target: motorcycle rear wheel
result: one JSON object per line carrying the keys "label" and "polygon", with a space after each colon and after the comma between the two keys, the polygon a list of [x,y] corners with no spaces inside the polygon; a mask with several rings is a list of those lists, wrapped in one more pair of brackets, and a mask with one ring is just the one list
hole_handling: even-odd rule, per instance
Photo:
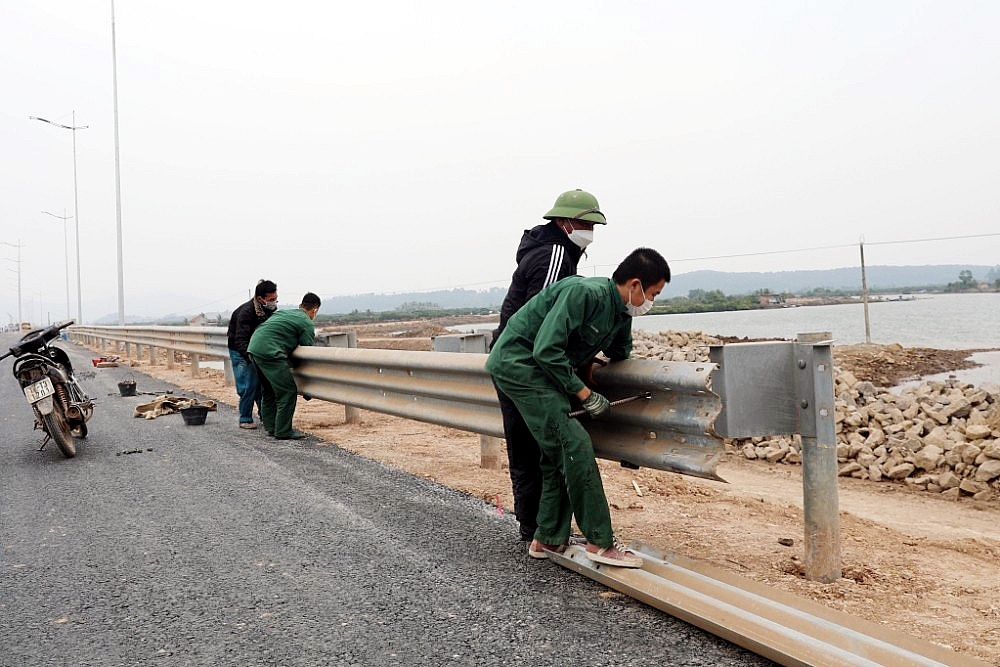
{"label": "motorcycle rear wheel", "polygon": [[52,411],[48,414],[43,415],[46,430],[52,439],[66,458],[72,458],[76,456],[76,447],[72,435],[72,430],[65,417],[59,404],[55,404]]}

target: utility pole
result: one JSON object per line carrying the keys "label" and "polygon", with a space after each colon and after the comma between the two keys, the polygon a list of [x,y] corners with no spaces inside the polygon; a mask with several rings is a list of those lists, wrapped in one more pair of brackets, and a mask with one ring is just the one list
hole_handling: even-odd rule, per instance
{"label": "utility pole", "polygon": [[871,344],[868,289],[867,286],[863,242],[863,237],[859,240],[861,268],[862,286],[864,311],[865,329],[866,343]]}

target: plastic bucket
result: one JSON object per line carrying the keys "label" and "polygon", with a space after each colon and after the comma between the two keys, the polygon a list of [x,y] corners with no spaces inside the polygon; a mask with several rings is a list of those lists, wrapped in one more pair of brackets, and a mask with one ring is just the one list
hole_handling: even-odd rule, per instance
{"label": "plastic bucket", "polygon": [[202,425],[205,423],[207,414],[209,411],[209,407],[205,406],[192,406],[180,409],[180,412],[186,425]]}
{"label": "plastic bucket", "polygon": [[118,383],[120,395],[124,397],[136,395],[136,380],[126,380]]}

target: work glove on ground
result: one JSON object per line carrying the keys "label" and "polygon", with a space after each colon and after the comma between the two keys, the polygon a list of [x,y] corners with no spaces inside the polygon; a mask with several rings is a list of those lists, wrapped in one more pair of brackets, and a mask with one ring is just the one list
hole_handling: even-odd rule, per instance
{"label": "work glove on ground", "polygon": [[587,399],[582,402],[582,408],[587,411],[588,415],[592,418],[597,418],[602,416],[609,412],[611,406],[609,400],[601,394],[592,390]]}

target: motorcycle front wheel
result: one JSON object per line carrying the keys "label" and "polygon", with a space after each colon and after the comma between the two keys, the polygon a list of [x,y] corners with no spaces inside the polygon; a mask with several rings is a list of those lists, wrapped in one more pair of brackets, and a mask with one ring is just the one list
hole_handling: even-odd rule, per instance
{"label": "motorcycle front wheel", "polygon": [[43,415],[44,424],[47,432],[57,445],[62,453],[67,458],[72,458],[76,456],[76,447],[72,435],[72,430],[65,417],[61,406],[57,402],[50,413]]}

